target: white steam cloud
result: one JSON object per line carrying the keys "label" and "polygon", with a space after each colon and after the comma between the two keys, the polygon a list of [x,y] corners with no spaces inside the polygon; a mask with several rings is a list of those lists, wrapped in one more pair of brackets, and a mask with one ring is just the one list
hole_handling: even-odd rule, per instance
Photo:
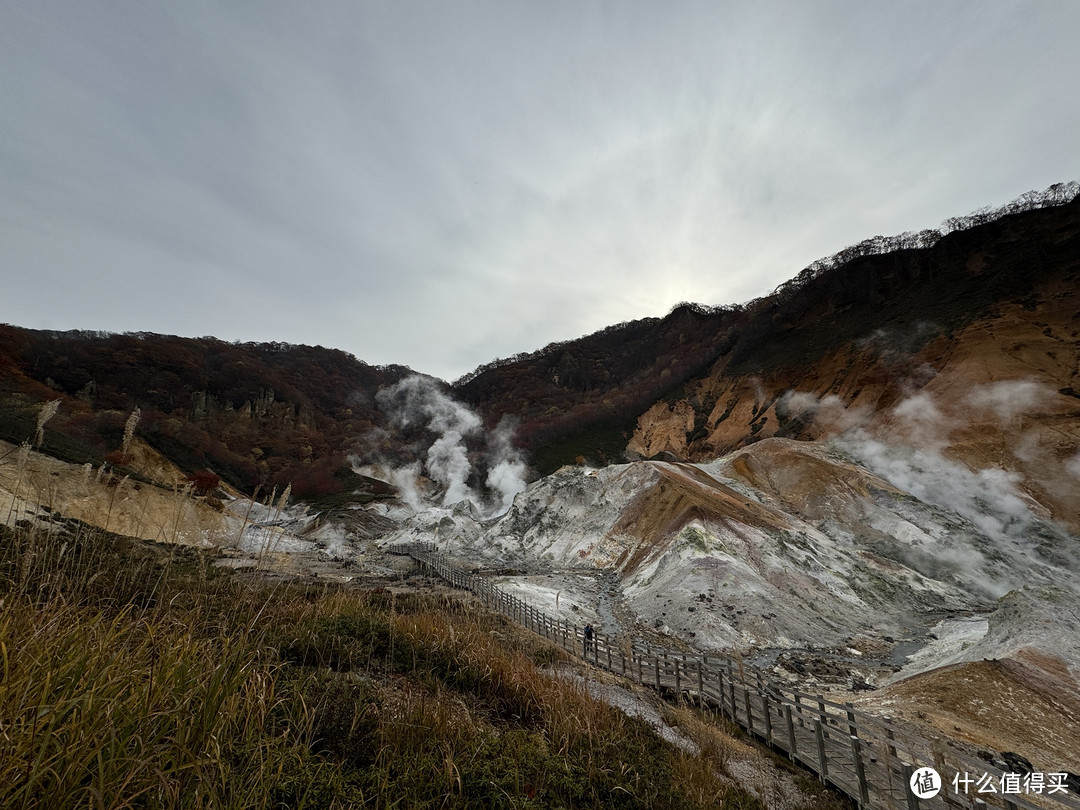
{"label": "white steam cloud", "polygon": [[953,417],[943,413],[928,392],[921,391],[897,403],[892,412],[892,426],[898,437],[927,452],[940,453],[948,446],[950,433],[959,425]]}
{"label": "white steam cloud", "polygon": [[465,500],[471,500],[472,491],[467,483],[471,468],[463,435],[452,430],[439,437],[430,447],[427,454],[426,467],[432,479],[445,488],[443,505],[447,505]]}
{"label": "white steam cloud", "polygon": [[834,444],[867,468],[898,488],[909,492],[921,501],[950,509],[965,518],[981,532],[992,538],[1020,539],[1028,532],[1033,519],[1032,502],[1018,487],[1019,476],[1015,473],[995,468],[973,471],[960,462],[947,458],[943,453],[944,446],[933,439],[924,447],[886,443],[861,428],[834,440]]}
{"label": "white steam cloud", "polygon": [[[993,539],[1021,542],[1030,534],[1038,513],[1045,511],[1021,489],[1021,474],[996,467],[974,470],[948,455],[952,434],[978,417],[1007,425],[1018,424],[1021,416],[1051,404],[1055,391],[1032,380],[1011,380],[975,386],[959,403],[963,413],[944,408],[924,389],[900,401],[876,428],[870,428],[863,409],[847,407],[835,396],[818,397],[808,392],[789,391],[781,401],[788,414],[812,421],[817,428],[841,433],[832,443],[874,473],[925,502],[950,509],[965,518],[983,534]],[[1080,477],[1080,456],[1053,464],[1039,445],[1038,437],[1033,433],[1016,442],[1012,453],[1023,468],[1049,465],[1064,474]]]}
{"label": "white steam cloud", "polygon": [[[403,467],[393,468],[388,469],[386,476],[393,485],[398,489],[401,499],[416,512],[422,511],[425,507],[423,498],[418,487],[418,482],[421,471],[421,465],[418,461]],[[380,477],[378,474],[372,477]]]}
{"label": "white steam cloud", "polygon": [[505,416],[492,435],[489,444],[491,458],[493,462],[489,468],[485,482],[489,489],[497,495],[496,514],[503,514],[509,509],[515,496],[524,489],[525,483],[526,463],[512,443],[513,425]]}
{"label": "white steam cloud", "polygon": [[[512,503],[514,496],[525,488],[526,462],[512,442],[513,425],[505,419],[490,435],[484,432],[481,418],[465,405],[449,397],[432,378],[415,374],[378,393],[376,400],[381,410],[388,415],[393,426],[401,429],[418,426],[437,436],[427,448],[423,471],[439,488],[443,507],[469,500],[484,516],[491,517],[504,513]],[[431,505],[418,486],[420,463],[391,471],[391,482],[400,490],[402,499],[418,512]],[[483,480],[486,491],[478,492],[469,480]]]}
{"label": "white steam cloud", "polygon": [[802,418],[804,422],[811,423],[819,430],[828,434],[842,433],[865,423],[869,417],[869,409],[862,407],[849,407],[838,396],[831,394],[821,397],[811,393],[792,390],[783,395],[777,405],[777,410],[785,416]]}
{"label": "white steam cloud", "polygon": [[967,402],[976,409],[992,412],[1001,422],[1009,422],[1015,419],[1021,414],[1046,405],[1052,400],[1054,392],[1033,380],[1006,380],[992,383],[976,387],[967,397]]}

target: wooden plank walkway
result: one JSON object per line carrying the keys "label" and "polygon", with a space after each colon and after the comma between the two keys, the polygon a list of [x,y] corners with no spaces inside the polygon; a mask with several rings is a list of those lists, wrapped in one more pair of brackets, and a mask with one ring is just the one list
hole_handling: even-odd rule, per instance
{"label": "wooden plank walkway", "polygon": [[[838,703],[776,683],[761,671],[725,656],[688,657],[681,653],[653,648],[632,639],[618,640],[597,632],[586,649],[582,628],[544,613],[490,583],[487,578],[457,569],[430,543],[409,543],[390,548],[391,553],[411,556],[425,570],[479,597],[487,606],[601,668],[656,690],[667,697],[716,710],[757,738],[814,772],[822,782],[833,785],[868,810],[918,810],[936,808],[1001,808],[1005,810],[1043,810],[1047,807],[1080,809],[1080,801],[1075,793],[1043,790],[1038,805],[1019,793],[1001,793],[1003,772],[978,759],[969,757],[940,741],[934,742],[894,725],[889,719],[866,714],[847,703]],[[932,767],[942,776],[943,790],[933,799],[918,799],[908,787],[912,774],[922,767]],[[973,780],[966,794],[952,789],[953,775],[968,774],[974,781],[986,776],[999,793],[979,792]]]}

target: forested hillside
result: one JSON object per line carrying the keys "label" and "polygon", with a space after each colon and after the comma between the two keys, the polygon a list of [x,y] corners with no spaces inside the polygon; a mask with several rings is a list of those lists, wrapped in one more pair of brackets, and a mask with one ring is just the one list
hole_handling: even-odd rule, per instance
{"label": "forested hillside", "polygon": [[597,463],[619,462],[639,414],[667,392],[706,368],[729,347],[742,316],[736,308],[712,308],[694,304],[681,304],[663,318],[651,318],[619,324],[580,339],[550,345],[541,351],[489,364],[454,384],[455,394],[479,410],[491,422],[508,413],[519,419],[517,438],[531,453],[535,467],[545,473],[580,456]]}
{"label": "forested hillside", "polygon": [[60,406],[43,435],[43,450],[69,461],[98,463],[121,449],[125,425],[137,407],[139,436],[188,473],[208,468],[242,491],[291,485],[296,495],[324,495],[343,489],[347,456],[368,433],[386,423],[374,400],[375,391],[411,373],[405,366],[373,367],[340,350],[282,344],[233,344],[211,338],[190,339],[152,334],[112,334],[81,332],[41,332],[0,325],[0,437],[18,443],[33,437],[41,402],[59,399]]}

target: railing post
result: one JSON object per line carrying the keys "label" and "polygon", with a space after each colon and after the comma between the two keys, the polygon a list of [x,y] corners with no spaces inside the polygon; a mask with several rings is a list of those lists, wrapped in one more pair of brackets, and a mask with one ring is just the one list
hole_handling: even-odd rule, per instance
{"label": "railing post", "polygon": [[730,668],[729,667],[728,676],[728,687],[732,721],[738,724],[736,694],[736,688],[735,679]]}
{"label": "railing post", "polygon": [[681,682],[680,661],[675,658],[674,665],[675,695],[677,703],[681,701]]}
{"label": "railing post", "polygon": [[889,742],[887,745],[887,751],[890,757],[897,757],[897,752],[895,747],[892,743],[895,739],[891,717],[883,717],[883,723],[885,727],[885,734],[886,738]]}
{"label": "railing post", "polygon": [[789,743],[789,756],[792,761],[796,761],[797,751],[797,742],[795,733],[791,707],[790,705],[785,704],[785,719],[788,733]]}
{"label": "railing post", "polygon": [[[884,732],[887,741],[886,748],[887,755],[884,760],[886,780],[886,786],[888,790],[892,791],[894,774],[893,760],[898,760],[897,751],[895,747],[892,743],[895,739],[891,717],[883,717]],[[901,785],[901,790],[907,791],[907,785]]]}
{"label": "railing post", "polygon": [[655,686],[657,691],[659,692],[661,688],[661,682],[660,659],[658,655],[654,656],[655,666]]}
{"label": "railing post", "polygon": [[725,698],[725,682],[723,670],[719,669],[716,671],[717,689],[719,697],[719,706],[722,717],[728,714]]}
{"label": "railing post", "polygon": [[763,712],[765,729],[765,739],[768,744],[772,744],[773,738],[771,715],[771,708],[769,699],[766,693],[762,692],[761,697],[761,703]]}
{"label": "railing post", "polygon": [[754,730],[750,693],[749,689],[745,686],[742,687],[743,696],[743,700],[747,716],[747,721],[746,728],[749,733],[753,734]]}
{"label": "railing post", "polygon": [[851,735],[850,738],[852,756],[858,781],[859,793],[861,803],[865,806],[869,802],[868,789],[864,764],[861,755],[860,739],[855,735]]}
{"label": "railing post", "polygon": [[707,656],[703,656],[697,663],[698,669],[698,698],[699,710],[704,710],[705,706],[704,697],[704,669],[707,663]]}
{"label": "railing post", "polygon": [[826,754],[822,721],[819,719],[814,719],[814,731],[817,743],[819,764],[819,780],[824,784],[828,775],[828,764]]}
{"label": "railing post", "polygon": [[902,789],[906,797],[907,806],[907,810],[918,810],[919,806],[919,799],[910,788],[911,781],[914,773],[914,770],[911,764],[905,762],[901,762],[901,766],[903,782]]}

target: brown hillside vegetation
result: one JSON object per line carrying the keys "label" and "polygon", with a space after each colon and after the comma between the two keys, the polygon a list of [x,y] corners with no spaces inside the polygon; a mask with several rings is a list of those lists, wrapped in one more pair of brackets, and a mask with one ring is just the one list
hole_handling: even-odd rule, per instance
{"label": "brown hillside vegetation", "polygon": [[112,334],[81,332],[43,332],[0,325],[0,438],[17,443],[32,437],[41,403],[58,398],[62,404],[44,437],[43,450],[68,461],[101,463],[109,452],[120,448],[128,416],[139,407],[138,435],[187,474],[209,469],[243,492],[291,485],[298,496],[326,495],[344,489],[345,458],[366,434],[385,425],[385,418],[375,405],[374,392],[412,372],[403,366],[372,367],[339,350],[283,344],[233,344],[211,338],[190,339],[151,334]]}
{"label": "brown hillside vegetation", "polygon": [[707,368],[728,346],[741,317],[737,308],[712,308],[694,304],[681,304],[663,318],[651,318],[615,325],[589,336],[547,346],[541,351],[486,365],[454,384],[455,394],[481,411],[489,421],[495,422],[504,414],[512,414],[520,420],[518,431],[520,442],[532,452],[537,470],[546,473],[582,454],[598,462],[617,462],[623,460],[623,450],[637,415],[668,391]]}

